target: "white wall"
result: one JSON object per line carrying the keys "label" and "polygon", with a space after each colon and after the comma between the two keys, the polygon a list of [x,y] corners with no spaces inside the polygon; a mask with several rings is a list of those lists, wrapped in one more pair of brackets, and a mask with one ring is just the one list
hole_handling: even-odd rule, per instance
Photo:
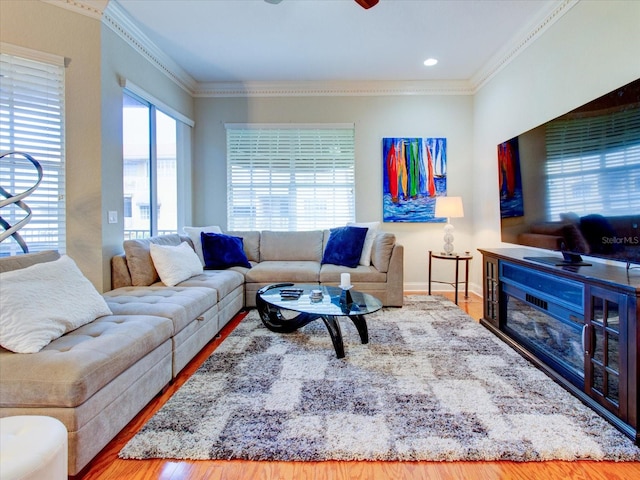
{"label": "white wall", "polygon": [[[226,229],[226,161],[225,122],[254,123],[355,123],[356,173],[356,221],[382,221],[382,138],[395,136],[446,137],[448,161],[448,195],[462,195],[468,212],[472,211],[472,178],[469,174],[472,167],[472,96],[428,96],[356,97],[196,98],[195,156],[194,171],[194,222],[198,225],[220,225]],[[382,229],[395,233],[399,242],[405,246],[405,290],[426,290],[428,250],[442,251],[443,224],[417,223],[384,223]],[[455,228],[456,251],[472,250],[471,217],[453,220]],[[453,264],[434,264],[434,278],[453,278]]]}
{"label": "white wall", "polygon": [[[473,169],[475,202],[473,212],[474,248],[508,246],[500,243],[500,221],[498,193],[497,152],[498,144],[636,79],[640,78],[640,1],[581,1],[554,24],[547,31],[501,71],[474,96],[474,155]],[[480,285],[481,268],[475,268],[473,280]]]}

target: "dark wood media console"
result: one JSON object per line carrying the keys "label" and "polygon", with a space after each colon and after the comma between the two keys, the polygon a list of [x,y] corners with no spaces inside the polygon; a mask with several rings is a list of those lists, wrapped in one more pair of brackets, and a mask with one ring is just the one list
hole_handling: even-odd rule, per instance
{"label": "dark wood media console", "polygon": [[484,312],[481,323],[536,365],[640,445],[638,429],[639,400],[637,389],[640,379],[639,357],[640,335],[638,328],[640,321],[640,269],[630,269],[593,262],[590,266],[556,266],[550,260],[550,256],[533,249],[521,248],[479,249],[483,256],[483,274]]}

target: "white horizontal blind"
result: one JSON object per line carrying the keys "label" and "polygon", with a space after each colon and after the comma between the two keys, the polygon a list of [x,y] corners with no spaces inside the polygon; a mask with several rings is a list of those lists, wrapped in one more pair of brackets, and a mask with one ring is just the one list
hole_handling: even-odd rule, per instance
{"label": "white horizontal blind", "polygon": [[[35,191],[23,200],[32,210],[31,221],[18,232],[22,236],[31,252],[53,249],[65,252],[65,213],[64,90],[64,64],[55,65],[2,53],[0,59],[0,152],[17,151],[27,153],[36,159],[43,168],[43,180]],[[21,193],[33,186],[37,180],[37,172],[30,162],[21,156],[8,156],[0,160],[0,185],[12,195]],[[15,225],[26,215],[23,210],[14,206],[5,206],[0,213],[1,217],[10,224]],[[0,255],[12,255],[23,251],[11,236],[0,244]]]}
{"label": "white horizontal blind", "polygon": [[354,126],[333,128],[329,126],[296,128],[231,126],[227,125],[227,214],[229,230],[258,230],[299,231],[329,228],[344,225],[355,218],[354,180]]}
{"label": "white horizontal blind", "polygon": [[549,124],[546,131],[547,163],[546,172],[549,197],[547,208],[550,218],[559,219],[558,214],[566,212],[574,212],[581,215],[597,212],[610,216],[627,215],[631,212],[640,212],[640,108],[629,108],[622,111],[612,112],[601,115],[588,117],[556,120]]}

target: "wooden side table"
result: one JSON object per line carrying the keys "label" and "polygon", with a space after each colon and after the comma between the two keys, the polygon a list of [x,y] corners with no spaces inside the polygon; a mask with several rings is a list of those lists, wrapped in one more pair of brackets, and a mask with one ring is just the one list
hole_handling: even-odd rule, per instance
{"label": "wooden side table", "polygon": [[[474,257],[466,251],[465,254],[457,254],[433,253],[430,249],[429,253],[428,270],[428,294],[431,295],[431,283],[444,283],[453,286],[455,291],[455,304],[458,304],[458,284],[464,283],[465,287],[465,298],[468,298],[469,268],[469,261]],[[451,282],[435,280],[432,280],[432,259],[452,260],[455,261],[455,281]],[[465,264],[465,278],[464,282],[460,282],[459,279],[459,265],[462,260]]]}

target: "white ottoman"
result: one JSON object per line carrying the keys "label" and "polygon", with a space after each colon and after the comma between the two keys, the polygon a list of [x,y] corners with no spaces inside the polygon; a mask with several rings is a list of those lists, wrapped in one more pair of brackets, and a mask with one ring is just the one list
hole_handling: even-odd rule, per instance
{"label": "white ottoman", "polygon": [[64,425],[57,419],[45,416],[15,416],[0,418],[0,480],[27,480],[66,480],[68,471],[68,448],[67,431]]}

